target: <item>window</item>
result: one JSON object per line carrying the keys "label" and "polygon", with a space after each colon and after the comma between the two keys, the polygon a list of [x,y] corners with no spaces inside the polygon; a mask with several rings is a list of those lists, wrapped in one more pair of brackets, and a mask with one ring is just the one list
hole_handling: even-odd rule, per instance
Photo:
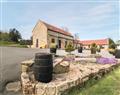
{"label": "window", "polygon": [[53,37],[51,40],[52,43],[55,43],[55,39]]}

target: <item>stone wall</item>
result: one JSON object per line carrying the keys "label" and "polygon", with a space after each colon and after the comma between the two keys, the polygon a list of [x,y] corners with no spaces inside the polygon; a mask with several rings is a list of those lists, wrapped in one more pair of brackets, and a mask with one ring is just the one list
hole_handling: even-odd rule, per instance
{"label": "stone wall", "polygon": [[[25,69],[22,69],[21,80],[23,93],[25,95],[60,95],[66,91],[67,90],[71,89],[71,88],[76,86],[79,85],[83,84],[83,83],[92,78],[96,78],[97,79],[101,77],[107,73],[111,71],[115,68],[119,66],[120,66],[120,61],[119,59],[117,64],[98,64],[94,62],[94,63],[90,61],[89,63],[84,63],[70,64],[69,71],[68,71],[65,73],[55,74],[54,72],[53,76],[53,80],[52,81],[48,83],[44,83],[38,82],[34,79],[34,76],[31,69],[31,65],[35,62],[31,60],[32,61],[26,61],[22,62],[22,68],[25,66]],[[60,61],[63,59],[59,59],[55,64],[59,64],[60,63],[64,61]],[[55,67],[57,65],[54,65],[54,69]]]}
{"label": "stone wall", "polygon": [[65,47],[65,43],[66,45],[65,41],[67,41],[67,45],[70,41],[73,45],[73,37],[62,34],[48,30],[48,44],[50,47],[51,41],[51,39],[55,39],[55,44],[58,45],[59,45],[58,40],[61,40],[61,48],[64,49]]}
{"label": "stone wall", "polygon": [[[32,39],[33,43],[32,48],[45,48],[46,47],[48,43],[47,42],[47,28],[42,22],[38,21],[38,22],[34,28],[32,32]],[[38,39],[38,47],[36,47],[37,41]]]}

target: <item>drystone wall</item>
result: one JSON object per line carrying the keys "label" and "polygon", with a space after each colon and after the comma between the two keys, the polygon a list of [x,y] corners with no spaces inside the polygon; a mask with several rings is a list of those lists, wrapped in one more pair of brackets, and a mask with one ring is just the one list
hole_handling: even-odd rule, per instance
{"label": "drystone wall", "polygon": [[[94,59],[76,59],[77,61],[77,63],[72,63],[71,62],[69,66],[68,65],[69,63],[65,62],[63,62],[61,68],[64,69],[64,68],[66,69],[67,67],[70,69],[68,70],[67,68],[66,72],[59,72],[55,71],[56,70],[58,70],[55,67],[59,68],[55,65],[59,64],[62,59],[59,59],[59,58],[55,61],[54,65],[54,72],[57,72],[57,74],[55,73],[53,74],[53,78],[51,82],[47,83],[45,83],[37,82],[34,77],[32,70],[32,66],[34,63],[34,61],[32,60],[22,62],[21,67],[22,67],[21,80],[22,86],[22,90],[24,95],[60,95],[66,91],[67,91],[73,87],[80,85],[84,83],[88,80],[92,78],[98,79],[99,78],[100,78],[117,67],[120,66],[120,58],[117,63],[118,64],[97,64],[95,59],[93,60]],[[79,60],[82,60],[82,63],[78,63],[81,61]],[[66,68],[63,66],[67,66]],[[85,62],[83,61],[85,60]],[[65,63],[65,65],[63,64]]]}

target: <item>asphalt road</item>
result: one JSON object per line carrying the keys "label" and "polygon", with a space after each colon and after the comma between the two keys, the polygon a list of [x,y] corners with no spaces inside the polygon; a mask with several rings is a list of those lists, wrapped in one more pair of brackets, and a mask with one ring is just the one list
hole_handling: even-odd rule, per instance
{"label": "asphalt road", "polygon": [[4,88],[6,83],[9,82],[17,80],[21,79],[20,78],[20,65],[21,61],[23,61],[29,59],[34,58],[35,53],[40,52],[48,52],[48,50],[43,49],[39,49],[23,48],[7,47],[0,47],[0,90],[1,92]]}

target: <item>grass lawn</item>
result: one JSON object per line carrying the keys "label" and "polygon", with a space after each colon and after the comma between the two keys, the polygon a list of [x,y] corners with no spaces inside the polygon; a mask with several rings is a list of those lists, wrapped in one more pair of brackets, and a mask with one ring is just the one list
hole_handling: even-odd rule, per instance
{"label": "grass lawn", "polygon": [[72,89],[71,90],[67,95],[120,95],[120,67],[118,68],[101,79],[99,80],[92,80],[94,79],[87,81],[89,82],[86,82],[85,86],[80,88],[81,87],[77,87]]}
{"label": "grass lawn", "polygon": [[5,41],[0,41],[0,46],[5,46],[14,47],[27,48],[27,46],[25,45],[21,45],[18,43]]}

